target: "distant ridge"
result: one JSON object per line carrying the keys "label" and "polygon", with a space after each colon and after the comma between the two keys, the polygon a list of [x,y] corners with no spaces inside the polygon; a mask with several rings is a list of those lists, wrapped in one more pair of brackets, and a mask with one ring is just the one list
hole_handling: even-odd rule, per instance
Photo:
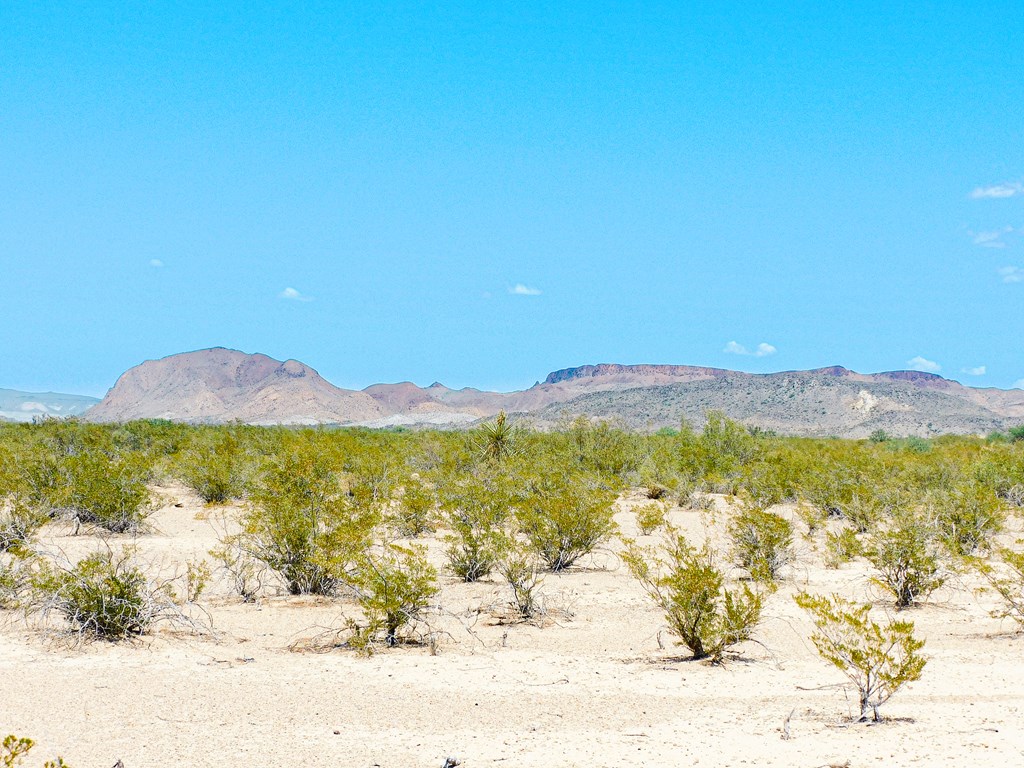
{"label": "distant ridge", "polygon": [[102,401],[87,412],[87,420],[120,421],[143,418],[160,418],[199,423],[238,421],[257,424],[332,424],[376,427],[411,426],[460,427],[488,418],[502,410],[522,416],[543,429],[578,415],[615,420],[640,430],[678,425],[683,417],[699,426],[707,409],[721,410],[734,419],[787,434],[863,437],[880,428],[894,435],[932,435],[944,433],[983,433],[1024,422],[1024,391],[972,388],[931,373],[898,370],[864,375],[837,365],[813,370],[755,374],[698,366],[643,364],[595,364],[556,370],[531,388],[506,394],[468,388],[453,390],[437,382],[424,388],[410,382],[375,384],[361,391],[339,389],[299,360],[280,361],[264,356],[216,347],[145,362],[124,373]]}
{"label": "distant ridge", "polygon": [[86,396],[48,392],[42,393],[0,388],[0,420],[14,422],[29,422],[36,418],[62,418],[78,416],[100,401],[98,398]]}

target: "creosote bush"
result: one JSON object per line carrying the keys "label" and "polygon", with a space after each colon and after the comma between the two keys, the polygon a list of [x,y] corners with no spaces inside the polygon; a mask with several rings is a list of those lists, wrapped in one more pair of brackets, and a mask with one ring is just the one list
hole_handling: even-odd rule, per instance
{"label": "creosote bush", "polygon": [[869,620],[870,605],[856,605],[836,595],[828,597],[801,592],[794,600],[811,615],[817,629],[810,638],[821,656],[841,670],[859,689],[860,720],[865,720],[870,713],[875,721],[879,720],[879,707],[906,684],[920,678],[927,659],[919,653],[925,642],[914,638],[914,624],[908,621],[890,621],[881,625]]}
{"label": "creosote bush", "polygon": [[551,475],[543,478],[535,478],[530,481],[528,491],[519,502],[517,518],[521,530],[534,550],[549,570],[559,572],[571,566],[580,558],[589,554],[615,531],[613,504],[618,494],[593,476],[563,476]]}
{"label": "creosote bush", "polygon": [[865,555],[878,572],[873,581],[893,596],[896,609],[907,608],[924,599],[946,582],[947,574],[939,554],[938,538],[934,528],[914,512],[903,512],[886,527],[878,529],[872,533],[864,549]]}
{"label": "creosote bush", "polygon": [[365,552],[358,559],[355,573],[349,583],[363,612],[363,622],[349,621],[349,628],[353,631],[348,644],[367,653],[380,643],[392,648],[403,640],[402,632],[412,627],[423,618],[432,598],[438,593],[436,569],[427,562],[425,548],[421,546],[403,546],[388,543]]}
{"label": "creosote bush", "polygon": [[[0,741],[0,768],[14,768],[21,765],[26,755],[35,747],[35,742],[28,738],[20,737],[10,734]],[[49,760],[43,763],[43,768],[70,768],[60,756],[53,760]]]}
{"label": "creosote bush", "polygon": [[100,450],[85,450],[64,460],[67,485],[51,499],[51,507],[62,509],[78,522],[94,524],[113,533],[137,532],[152,511],[152,502],[146,483],[151,473],[146,456],[139,453],[117,453],[112,455]]}
{"label": "creosote bush", "polygon": [[715,565],[713,552],[707,546],[697,551],[676,529],[669,527],[664,545],[655,551],[637,546],[635,542],[627,541],[623,557],[631,573],[640,583],[651,599],[663,610],[671,632],[691,651],[694,659],[708,658],[716,662],[721,661],[727,649],[750,638],[760,619],[764,600],[763,595],[744,583],[732,589],[726,588],[724,574]]}
{"label": "creosote bush", "polygon": [[932,494],[929,500],[942,542],[952,555],[964,557],[978,552],[985,552],[990,546],[993,539],[1004,527],[1005,517],[1000,500],[993,489],[973,483],[959,485],[947,490],[943,489]]}
{"label": "creosote bush", "polygon": [[510,603],[518,618],[525,620],[533,619],[541,613],[540,587],[543,583],[543,576],[535,555],[529,548],[513,544],[507,550],[498,567],[500,573],[510,588],[512,595]]}
{"label": "creosote bush", "polygon": [[980,561],[975,562],[977,569],[1003,601],[1003,605],[991,612],[994,618],[1009,618],[1016,622],[1020,628],[1024,631],[1024,553],[1006,548],[1001,548],[997,551],[998,560],[994,565]]}
{"label": "creosote bush", "polygon": [[115,641],[146,634],[155,623],[163,621],[177,622],[194,626],[182,613],[181,604],[190,600],[199,590],[186,586],[184,598],[178,596],[173,579],[152,583],[135,561],[135,549],[126,547],[117,552],[109,550],[92,554],[73,565],[64,566],[40,559],[31,581],[30,611],[45,616],[54,611],[64,618],[73,632],[79,635]]}
{"label": "creosote bush", "polygon": [[664,505],[656,503],[649,503],[638,507],[635,512],[637,523],[639,530],[642,535],[650,535],[667,524],[667,513]]}
{"label": "creosote bush", "polygon": [[825,556],[824,561],[827,568],[836,569],[862,554],[863,548],[855,530],[846,527],[827,532],[825,538]]}
{"label": "creosote bush", "polygon": [[486,474],[471,476],[462,481],[442,484],[439,493],[447,527],[451,530],[444,538],[449,566],[457,576],[467,582],[474,582],[489,575],[498,564],[509,545],[509,536],[506,529],[512,502],[508,481],[501,475]]}
{"label": "creosote bush", "polygon": [[769,583],[779,579],[783,567],[792,560],[793,526],[791,522],[774,513],[755,507],[745,505],[731,522],[728,529],[733,555],[737,564],[748,571],[754,580]]}
{"label": "creosote bush", "polygon": [[249,461],[239,440],[232,431],[224,433],[214,432],[208,435],[203,433],[180,460],[179,471],[184,482],[198,494],[206,504],[223,504],[233,499],[239,499],[243,496],[249,468]]}
{"label": "creosote bush", "polygon": [[289,594],[332,594],[345,582],[353,570],[355,562],[368,547],[380,515],[378,508],[344,494],[338,473],[328,458],[317,453],[313,445],[298,447],[267,464],[251,493],[249,507],[242,520],[243,532],[225,539],[219,553],[225,566],[237,574],[246,571],[245,557],[251,558],[280,576]]}
{"label": "creosote bush", "polygon": [[433,531],[437,523],[436,502],[434,490],[417,475],[412,475],[403,485],[395,509],[390,516],[392,525],[400,536],[414,538]]}

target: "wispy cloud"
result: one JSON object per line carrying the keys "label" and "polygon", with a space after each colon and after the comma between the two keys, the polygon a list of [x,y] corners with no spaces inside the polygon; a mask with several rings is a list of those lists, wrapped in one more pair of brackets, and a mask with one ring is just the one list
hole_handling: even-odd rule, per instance
{"label": "wispy cloud", "polygon": [[733,354],[760,357],[764,357],[777,353],[777,348],[770,344],[762,342],[753,350],[749,350],[744,346],[735,341],[729,341],[724,348],[722,352]]}
{"label": "wispy cloud", "polygon": [[162,268],[165,266],[163,261],[159,259],[152,259],[149,261],[149,265],[154,268]]}
{"label": "wispy cloud", "polygon": [[982,376],[986,374],[987,369],[985,365],[975,367],[967,368],[962,368],[961,371],[963,373],[972,376]]}
{"label": "wispy cloud", "polygon": [[1000,229],[978,232],[968,232],[972,237],[973,243],[981,247],[994,248],[1005,248],[1006,244],[1002,239],[1004,235],[1009,234],[1015,231],[1012,226],[1006,226]]}
{"label": "wispy cloud", "polygon": [[521,283],[518,283],[509,289],[509,293],[514,295],[533,296],[541,295],[542,291],[534,287],[527,286]]}
{"label": "wispy cloud", "polygon": [[993,199],[1008,198],[1020,193],[1024,192],[1024,184],[1017,182],[1009,182],[988,186],[975,188],[968,196],[973,199]]}
{"label": "wispy cloud", "polygon": [[921,356],[916,356],[905,363],[909,369],[925,372],[936,373],[941,370],[941,366],[937,362],[929,360]]}
{"label": "wispy cloud", "polygon": [[313,299],[301,293],[297,290],[291,287],[287,287],[279,294],[279,298],[287,300],[306,302],[312,301]]}
{"label": "wispy cloud", "polygon": [[1010,284],[1024,282],[1024,269],[1014,266],[1006,266],[998,269],[998,273],[1001,277],[1003,283]]}

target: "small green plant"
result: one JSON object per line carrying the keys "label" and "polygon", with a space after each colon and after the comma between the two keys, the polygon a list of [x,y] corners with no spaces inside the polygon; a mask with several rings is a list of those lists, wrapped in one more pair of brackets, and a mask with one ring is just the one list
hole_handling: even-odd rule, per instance
{"label": "small green plant", "polygon": [[146,484],[150,471],[145,455],[135,453],[110,455],[100,450],[88,450],[66,459],[68,482],[66,491],[54,506],[63,507],[77,522],[94,524],[114,533],[136,532],[153,510],[151,498]]}
{"label": "small green plant", "polygon": [[436,526],[436,499],[432,488],[420,479],[418,475],[412,475],[404,485],[395,510],[392,515],[392,524],[399,535],[412,538],[417,537],[434,530]]}
{"label": "small green plant", "polygon": [[206,439],[197,441],[184,455],[180,464],[180,473],[185,483],[196,492],[206,504],[223,504],[233,499],[240,499],[244,492],[248,463],[240,442],[231,431],[224,433],[215,433]]}
{"label": "small green plant", "polygon": [[888,527],[873,531],[865,547],[864,554],[876,569],[878,574],[873,581],[891,594],[897,609],[907,608],[924,599],[945,583],[947,576],[940,557],[936,533],[933,527],[914,513],[904,511]]}
{"label": "small green plant", "polygon": [[825,542],[825,566],[831,569],[835,569],[861,555],[863,548],[855,530],[843,527],[836,531],[830,531],[826,533]]}
{"label": "small green plant", "polygon": [[490,574],[500,561],[509,544],[509,539],[505,526],[510,513],[511,499],[509,488],[502,477],[490,475],[471,476],[460,482],[445,484],[441,491],[441,504],[450,533],[444,537],[449,568],[465,582],[474,582]]}
{"label": "small green plant", "polygon": [[715,566],[713,553],[707,546],[698,551],[676,530],[670,527],[663,545],[655,551],[638,547],[634,542],[627,541],[623,557],[631,573],[640,583],[650,598],[663,610],[671,632],[691,651],[694,659],[709,658],[719,663],[728,648],[749,639],[760,620],[764,597],[745,583],[734,589],[725,588],[724,574]]}
{"label": "small green plant", "polygon": [[1024,553],[1001,547],[997,552],[998,558],[996,566],[976,560],[977,569],[1003,601],[1003,606],[992,611],[993,618],[1011,618],[1024,630]]}
{"label": "small green plant", "polygon": [[775,513],[756,507],[745,506],[730,524],[728,531],[736,564],[748,571],[754,580],[769,583],[779,579],[782,570],[792,559],[793,524]]}
{"label": "small green plant", "polygon": [[355,589],[357,601],[363,612],[363,623],[349,622],[352,635],[349,643],[358,650],[369,653],[380,642],[391,648],[402,641],[402,632],[422,620],[431,600],[438,592],[436,569],[427,562],[425,548],[421,546],[400,546],[393,544],[386,544],[365,553],[359,559],[356,575],[349,584]]}
{"label": "small green plant", "polygon": [[520,546],[511,546],[506,552],[504,557],[497,568],[512,591],[511,606],[517,617],[523,620],[529,620],[541,613],[541,607],[539,590],[543,582],[543,577],[534,553],[528,549]]}
{"label": "small green plant", "polygon": [[568,568],[580,558],[591,553],[599,544],[609,538],[616,528],[613,518],[616,493],[594,478],[587,476],[549,476],[541,480],[534,480],[529,491],[522,500],[518,515],[519,524],[530,544],[549,570],[557,572]]}
{"label": "small green plant", "polygon": [[905,684],[920,679],[927,660],[919,653],[925,642],[914,638],[914,624],[908,621],[889,621],[882,625],[869,620],[870,606],[853,604],[836,595],[828,597],[801,592],[795,597],[797,604],[811,615],[816,630],[811,639],[820,655],[843,672],[859,690],[860,720],[866,720],[870,713],[875,721],[880,720],[878,709]]}
{"label": "small green plant", "polygon": [[806,538],[812,539],[819,530],[827,523],[829,516],[828,512],[820,506],[803,501],[797,504],[796,512],[798,516],[807,528]]}
{"label": "small green plant", "polygon": [[642,535],[650,535],[667,524],[667,515],[664,505],[655,503],[643,505],[636,509],[636,518],[638,527]]}
{"label": "small green plant", "polygon": [[[0,744],[0,768],[14,768],[22,763],[25,756],[36,744],[30,739],[16,736],[12,734],[5,737]],[[53,760],[47,761],[43,764],[43,768],[70,768],[60,756]]]}
{"label": "small green plant", "polygon": [[479,445],[482,456],[489,461],[500,464],[513,456],[518,449],[519,430],[509,422],[505,411],[500,411],[494,421],[485,423],[479,428]]}
{"label": "small green plant", "polygon": [[147,633],[155,623],[165,621],[196,627],[182,611],[173,579],[152,583],[134,560],[134,548],[126,547],[117,552],[111,550],[95,553],[72,565],[64,566],[46,561],[40,562],[31,582],[31,611],[46,616],[52,611],[61,615],[74,633],[81,637],[89,636],[113,641],[122,640]]}
{"label": "small green plant", "polygon": [[258,561],[280,576],[289,594],[332,594],[345,582],[359,556],[367,549],[379,517],[379,510],[347,495],[342,490],[338,475],[328,458],[321,455],[310,445],[285,454],[269,463],[251,494],[249,508],[243,519],[243,532],[225,541],[228,558],[221,558],[225,564],[241,552]]}
{"label": "small green plant", "polygon": [[1000,501],[993,490],[977,484],[970,484],[936,492],[930,498],[940,538],[951,554],[962,557],[969,556],[978,551],[984,552],[990,545],[995,536],[1003,529],[1005,517]]}

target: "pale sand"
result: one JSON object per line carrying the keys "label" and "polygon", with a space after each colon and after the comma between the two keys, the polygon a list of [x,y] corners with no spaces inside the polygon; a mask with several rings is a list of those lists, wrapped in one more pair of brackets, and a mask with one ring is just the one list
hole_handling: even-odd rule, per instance
{"label": "pale sand", "polygon": [[[547,577],[543,588],[551,603],[571,611],[543,628],[527,625],[503,626],[475,609],[507,599],[499,582],[465,585],[444,574],[438,603],[454,615],[430,620],[446,632],[434,657],[426,647],[405,647],[364,658],[344,649],[312,654],[288,650],[293,642],[314,636],[317,626],[338,626],[346,603],[304,598],[272,598],[255,607],[230,598],[219,581],[203,601],[219,637],[215,639],[165,631],[131,644],[94,643],[74,649],[48,639],[13,612],[0,613],[0,732],[28,736],[38,741],[29,766],[60,753],[74,768],[107,768],[120,758],[127,768],[155,766],[440,766],[447,755],[457,755],[465,766],[809,766],[998,765],[1024,765],[1022,638],[1013,634],[1016,626],[989,618],[993,597],[975,595],[976,580],[964,578],[905,615],[915,621],[930,658],[922,679],[897,694],[882,710],[889,720],[881,725],[848,725],[856,701],[842,674],[819,659],[808,639],[812,627],[791,597],[800,588],[864,599],[874,594],[863,562],[828,571],[809,543],[800,540],[798,560],[780,591],[769,599],[758,643],[743,645],[741,657],[720,668],[684,660],[685,649],[657,646],[662,617],[618,561],[616,544],[589,560],[589,567]],[[205,554],[217,538],[200,505],[182,487],[160,489],[184,507],[164,506],[151,520],[159,532],[138,539],[141,555],[165,566]],[[88,551],[95,541],[51,530],[42,542],[73,553]],[[671,519],[697,537],[703,530],[701,513],[676,509]],[[617,517],[624,534],[636,535],[628,498]],[[782,739],[783,720],[792,712],[789,740]],[[441,564],[441,547],[431,540],[432,556]]]}

